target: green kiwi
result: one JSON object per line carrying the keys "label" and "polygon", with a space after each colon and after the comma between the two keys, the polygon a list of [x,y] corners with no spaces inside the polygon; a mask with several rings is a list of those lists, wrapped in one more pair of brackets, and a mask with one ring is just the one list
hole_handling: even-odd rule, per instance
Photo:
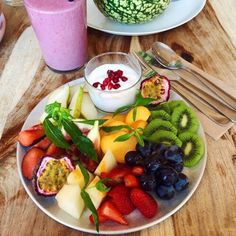
{"label": "green kiwi", "polygon": [[171,119],[171,117],[166,111],[162,110],[158,110],[154,111],[151,111],[151,120],[156,119],[158,119],[170,121]]}
{"label": "green kiwi", "polygon": [[173,112],[176,107],[182,106],[186,107],[187,105],[184,101],[180,100],[172,100],[174,101],[169,101],[168,104],[170,110],[170,114]]}
{"label": "green kiwi", "polygon": [[144,130],[144,136],[148,137],[148,136],[152,135],[155,131],[160,130],[165,130],[170,131],[176,135],[177,135],[177,129],[168,121],[159,119],[155,119],[151,121]]}
{"label": "green kiwi", "polygon": [[181,147],[182,143],[180,139],[173,133],[171,131],[161,130],[157,130],[151,135],[146,139],[149,141],[155,143],[161,143],[169,146],[172,145],[176,145],[180,147]]}
{"label": "green kiwi", "polygon": [[171,122],[177,129],[179,134],[180,133],[185,132],[189,132],[196,133],[198,129],[199,125],[199,123],[194,112],[190,107],[186,106],[181,106],[181,105],[175,108],[174,109],[171,116]]}
{"label": "green kiwi", "polygon": [[155,108],[154,106],[152,110],[154,111],[154,110],[158,111],[156,110],[163,110],[169,114],[171,113],[171,111],[169,106],[169,102],[165,102],[163,103],[162,103],[158,105],[155,106]]}
{"label": "green kiwi", "polygon": [[184,166],[188,167],[192,167],[194,166],[200,161],[204,154],[204,145],[203,141],[199,135],[191,133],[192,132],[185,132],[183,133],[182,133],[178,136],[182,143],[181,149],[183,150],[184,156],[183,158]]}

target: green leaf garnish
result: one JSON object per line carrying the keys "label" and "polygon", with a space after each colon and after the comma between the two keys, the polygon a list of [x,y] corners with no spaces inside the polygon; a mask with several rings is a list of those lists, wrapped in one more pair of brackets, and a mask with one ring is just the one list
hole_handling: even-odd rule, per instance
{"label": "green leaf garnish", "polygon": [[134,135],[137,139],[138,142],[140,146],[144,147],[144,142],[143,137],[138,131],[134,131]]}
{"label": "green leaf garnish", "polygon": [[132,108],[132,104],[128,104],[130,105],[123,106],[119,108],[113,113],[113,117],[120,113],[121,113],[131,108]]}
{"label": "green leaf garnish", "polygon": [[122,142],[127,140],[132,136],[133,136],[135,132],[133,130],[133,132],[122,135],[118,137],[113,141],[115,142]]}
{"label": "green leaf garnish", "polygon": [[97,232],[99,232],[99,223],[97,211],[88,193],[83,189],[82,191],[81,189],[81,196],[84,202],[86,207],[91,211],[93,217]]}
{"label": "green leaf garnish", "polygon": [[108,119],[95,119],[91,120],[73,120],[76,122],[85,124],[94,125],[94,124],[97,120],[99,123],[99,125],[103,125],[107,120]]}
{"label": "green leaf garnish", "polygon": [[124,128],[129,129],[127,130],[132,130],[132,128],[128,125],[119,125],[117,126],[103,126],[102,129],[103,130],[106,132],[111,132],[120,130]]}
{"label": "green leaf garnish", "polygon": [[58,127],[54,126],[48,117],[46,117],[43,122],[43,124],[46,136],[58,147],[62,148],[67,149],[70,147],[69,143],[67,143],[61,131]]}
{"label": "green leaf garnish", "polygon": [[137,107],[135,107],[133,111],[133,121],[135,121],[137,116]]}
{"label": "green leaf garnish", "polygon": [[89,182],[90,178],[90,176],[86,168],[79,162],[78,163],[78,164],[83,175],[85,184],[84,188],[86,188]]}
{"label": "green leaf garnish", "polygon": [[109,192],[111,188],[107,187],[105,184],[106,182],[111,181],[113,180],[110,178],[105,178],[100,180],[96,183],[95,187],[98,188],[96,189],[102,192]]}

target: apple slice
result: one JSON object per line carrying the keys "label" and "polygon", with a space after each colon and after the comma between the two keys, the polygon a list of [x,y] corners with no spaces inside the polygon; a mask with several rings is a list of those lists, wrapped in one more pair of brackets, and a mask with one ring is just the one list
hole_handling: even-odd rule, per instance
{"label": "apple slice", "polygon": [[80,86],[76,88],[78,89],[77,90],[72,97],[69,107],[70,111],[71,109],[70,113],[74,118],[78,118],[80,117],[81,109],[82,99],[83,101],[83,97],[84,91],[83,93],[83,88],[84,87]]}
{"label": "apple slice", "polygon": [[94,105],[88,93],[84,93],[83,96],[81,107],[81,115],[86,119],[96,119],[98,118],[98,114],[97,110]]}
{"label": "apple slice", "polygon": [[[67,85],[64,86],[59,88],[52,93],[49,97],[48,102],[47,100],[47,105],[52,103],[56,102],[60,103],[62,107],[67,108],[68,102],[70,91],[69,86]],[[48,113],[44,112],[40,119],[40,121],[42,124],[45,118],[46,118],[47,114]]]}
{"label": "apple slice", "polygon": [[93,143],[94,145],[95,151],[96,149],[97,154],[100,154],[101,153],[100,142],[100,137],[99,126],[99,122],[97,121],[95,121],[93,128],[90,130],[87,136]]}
{"label": "apple slice", "polygon": [[85,206],[83,199],[82,199],[80,194],[81,192],[80,186],[77,184],[70,184],[72,185],[65,184],[55,197],[60,208],[72,216],[77,219],[79,219],[82,213]]}
{"label": "apple slice", "polygon": [[[79,166],[77,164],[75,169],[76,170],[74,170],[68,175],[67,179],[67,183],[70,184],[79,184],[80,188],[82,189],[85,185],[85,183],[83,175]],[[94,178],[92,173],[88,172],[90,177],[89,182],[91,182],[93,178]]]}
{"label": "apple slice", "polygon": [[107,194],[106,192],[102,192],[100,191],[95,187],[97,182],[101,179],[100,178],[99,176],[96,176],[88,186],[87,185],[86,191],[89,195],[96,209],[99,207],[102,201],[106,195]]}
{"label": "apple slice", "polygon": [[94,174],[95,172],[95,174],[100,176],[102,172],[103,173],[109,173],[113,168],[117,166],[117,162],[115,158],[110,150],[108,150],[105,154],[95,171]]}

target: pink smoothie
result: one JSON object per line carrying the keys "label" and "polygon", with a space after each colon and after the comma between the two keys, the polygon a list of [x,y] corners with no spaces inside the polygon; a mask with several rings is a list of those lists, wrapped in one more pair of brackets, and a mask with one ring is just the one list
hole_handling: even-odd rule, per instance
{"label": "pink smoothie", "polygon": [[84,65],[87,59],[87,33],[86,10],[86,0],[75,0],[71,1],[67,0],[24,0],[24,2],[34,30],[38,39],[46,64],[53,69],[61,71],[69,71],[80,67]]}

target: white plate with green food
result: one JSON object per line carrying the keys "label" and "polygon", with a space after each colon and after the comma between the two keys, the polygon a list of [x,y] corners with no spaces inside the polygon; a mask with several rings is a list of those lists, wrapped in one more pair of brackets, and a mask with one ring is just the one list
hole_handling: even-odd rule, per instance
{"label": "white plate with green food", "polygon": [[87,21],[89,27],[102,31],[113,34],[128,36],[132,36],[147,35],[162,32],[179,26],[189,21],[198,15],[201,11],[205,5],[206,0],[196,0],[198,1],[183,0],[171,1],[170,4],[164,12],[149,22],[141,24],[121,24],[109,19],[102,14],[97,8],[92,0],[87,2],[88,16]]}
{"label": "white plate with green food", "polygon": [[[198,152],[202,153],[202,157],[195,166],[190,168],[186,167],[181,171],[188,177],[189,183],[188,187],[182,191],[176,191],[179,186],[175,186],[175,196],[168,200],[163,200],[154,193],[151,193],[153,197],[158,203],[158,209],[154,216],[150,218],[145,218],[137,208],[129,214],[125,216],[125,220],[129,223],[124,225],[113,222],[110,220],[100,224],[100,234],[123,234],[138,231],[158,224],[172,215],[182,207],[191,197],[198,187],[203,175],[207,159],[207,149],[205,135],[201,124],[199,124],[198,128],[191,126],[191,131],[200,137],[202,141],[202,150],[195,150],[198,154]],[[87,210],[83,212],[81,216],[77,219],[58,206],[60,198],[62,202],[67,198],[66,191],[57,196],[58,204],[54,196],[46,196],[39,191],[39,189],[35,190],[35,184],[38,180],[37,176],[39,172],[40,168],[33,172],[34,174],[33,180],[29,180],[24,176],[25,174],[22,162],[25,155],[29,148],[24,148],[19,142],[17,145],[17,163],[19,175],[22,183],[27,193],[35,204],[47,215],[56,221],[64,225],[80,231],[91,233],[97,233],[96,229],[93,223],[90,222],[88,217],[91,213]],[[26,130],[34,125],[39,123],[39,120],[43,113],[49,97],[48,96],[39,102],[31,112],[23,125],[22,130]],[[172,91],[171,90],[169,101],[180,100],[184,101],[179,95]],[[70,86],[76,85],[80,85],[83,83],[83,79],[79,79],[69,83]],[[153,115],[169,116],[163,113],[165,112],[158,113],[158,112]],[[165,165],[170,165],[166,161],[167,159],[164,159]],[[186,163],[186,165],[192,165],[191,161]],[[181,137],[182,143],[186,137]],[[186,147],[189,151],[192,147]],[[165,150],[165,158],[168,156]],[[174,110],[177,114],[180,111]],[[176,109],[176,105],[171,108]],[[163,106],[161,110],[166,110]],[[44,167],[41,162],[40,167]],[[91,188],[87,188],[91,193]],[[110,201],[105,199],[103,202]],[[172,122],[176,122],[175,118]],[[179,145],[179,141],[175,145]],[[147,168],[143,170],[147,172]],[[150,129],[146,132],[149,133]],[[67,177],[67,183],[69,182]]]}

